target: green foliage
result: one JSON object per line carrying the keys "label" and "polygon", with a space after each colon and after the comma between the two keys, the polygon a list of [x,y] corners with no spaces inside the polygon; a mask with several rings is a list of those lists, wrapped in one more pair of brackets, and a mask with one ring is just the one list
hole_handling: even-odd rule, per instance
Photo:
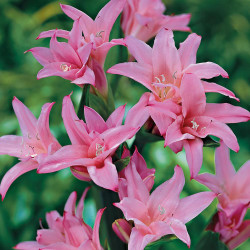
{"label": "green foliage", "polygon": [[[72,97],[77,111],[82,90],[68,81],[58,77],[45,78],[37,81],[36,74],[42,68],[30,53],[24,55],[23,52],[35,46],[49,46],[49,39],[35,40],[39,33],[45,30],[57,28],[70,29],[72,25],[72,21],[60,11],[59,1],[43,0],[0,0],[0,14],[1,18],[0,33],[0,136],[7,134],[21,134],[11,104],[14,95],[22,101],[38,116],[44,103],[56,101],[51,113],[51,129],[62,145],[70,143],[61,119],[61,105],[63,97],[73,92]],[[212,61],[222,66],[229,73],[230,79],[216,78],[214,81],[234,91],[241,101],[240,106],[249,109],[250,90],[249,86],[250,76],[249,66],[250,62],[250,23],[249,0],[164,0],[167,7],[167,14],[192,13],[191,26],[192,30],[202,36],[202,41],[197,58],[197,62]],[[47,227],[45,220],[45,213],[56,209],[62,214],[66,199],[73,190],[77,190],[79,198],[84,189],[88,184],[78,180],[71,175],[70,170],[66,169],[57,173],[43,175],[39,175],[34,171],[27,173],[14,182],[8,192],[4,202],[0,202],[0,250],[9,250],[20,241],[34,240],[36,236],[36,231],[39,227],[39,218],[42,218],[43,226]],[[183,168],[186,178],[186,183],[182,195],[187,196],[207,189],[193,180],[189,180],[189,172],[183,151],[176,155],[169,149],[164,147],[164,142],[155,136],[147,137],[141,132],[137,139],[146,140],[150,139],[151,143],[147,144],[142,151],[149,168],[156,168],[155,187],[172,176],[174,167],[177,163]],[[108,100],[109,111],[105,100],[90,94],[90,106],[98,111],[106,119],[115,107],[112,103],[114,98],[116,107],[127,103],[126,110],[132,107],[139,99],[145,88],[127,78],[108,75],[108,79],[113,92]],[[201,233],[206,226],[216,207],[216,201],[200,215],[189,223],[187,227],[192,241],[191,249],[224,249],[216,237],[210,233],[207,237],[216,245],[207,245],[204,238],[200,241]],[[250,141],[247,123],[231,125],[239,141],[241,149],[238,154],[231,152],[232,162],[237,169],[250,158],[248,145]],[[86,0],[82,1],[66,0],[62,2],[76,7],[94,17],[108,0]],[[107,68],[118,62],[126,61],[127,55],[126,48],[116,46],[110,50],[106,64]],[[202,172],[214,172],[214,148],[205,148]],[[93,225],[95,214],[93,200],[90,193],[86,200],[84,216],[88,224]],[[178,240],[160,244],[146,249],[162,249],[177,250],[188,249],[186,245]],[[1,167],[0,178],[18,161],[9,156],[0,156]],[[237,105],[236,101],[217,94],[207,94],[208,102],[227,102]],[[175,32],[176,45],[183,41],[189,34],[181,32]],[[117,20],[110,38],[118,38],[121,33]],[[241,250],[250,249],[250,243],[246,242],[237,249]],[[82,101],[87,104],[86,100]]]}

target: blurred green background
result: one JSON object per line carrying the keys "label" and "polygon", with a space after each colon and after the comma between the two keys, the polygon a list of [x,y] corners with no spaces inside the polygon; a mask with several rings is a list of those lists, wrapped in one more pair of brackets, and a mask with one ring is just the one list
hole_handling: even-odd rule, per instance
{"label": "blurred green background", "polygon": [[[61,118],[61,105],[63,97],[73,91],[73,99],[77,108],[82,90],[66,80],[57,77],[53,77],[37,80],[36,75],[41,68],[40,64],[29,54],[24,55],[24,51],[37,46],[48,46],[50,39],[34,40],[41,31],[57,28],[71,30],[72,20],[62,13],[58,1],[44,0],[0,0],[0,14],[1,18],[0,35],[0,136],[8,134],[20,134],[19,126],[11,105],[12,97],[16,96],[28,106],[38,118],[43,103],[55,101],[50,118],[51,129],[62,145],[69,143]],[[230,79],[217,78],[216,82],[234,91],[241,101],[240,103],[218,94],[207,94],[208,102],[228,102],[249,109],[250,91],[249,85],[250,77],[250,22],[250,0],[166,0],[167,14],[192,13],[191,25],[192,31],[202,36],[202,42],[197,57],[198,62],[212,61],[219,64],[229,73]],[[35,239],[36,231],[39,227],[39,219],[42,218],[43,224],[46,228],[45,213],[56,209],[62,214],[66,199],[73,190],[78,191],[78,197],[88,184],[78,180],[71,175],[68,169],[56,173],[44,175],[39,175],[34,171],[28,173],[17,179],[10,188],[4,201],[0,203],[0,250],[10,249],[21,241]],[[143,153],[149,168],[156,168],[155,187],[172,176],[174,167],[177,163],[182,166],[186,177],[186,181],[183,196],[206,190],[203,186],[194,181],[189,182],[189,173],[184,152],[180,152],[177,156],[168,149],[163,149],[163,142],[150,143],[144,148]],[[108,78],[114,90],[115,101],[116,107],[127,102],[127,110],[138,101],[141,95],[145,90],[141,85],[123,77],[119,78],[110,75]],[[241,123],[231,126],[238,138],[241,149],[238,153],[231,152],[232,161],[237,169],[250,158],[248,124]],[[204,228],[215,211],[216,201],[210,207],[187,225],[192,240],[191,249],[195,249]],[[69,4],[85,12],[94,18],[107,1],[99,0],[95,1],[91,0],[68,0],[61,3]],[[89,224],[93,225],[96,211],[94,202],[91,198],[91,190],[85,202],[84,220]],[[124,60],[120,56],[120,52],[126,53],[125,48],[111,48],[106,64],[106,68]],[[0,179],[18,161],[12,157],[5,156],[0,156]],[[206,148],[204,152],[204,163],[201,171],[214,171],[214,150]],[[162,244],[153,249],[187,249],[186,245],[180,241],[176,240],[170,243]],[[175,32],[176,45],[187,37],[188,33]],[[112,38],[118,38],[120,33],[118,19],[112,32]],[[241,250],[250,249],[250,243],[246,242],[238,248]]]}

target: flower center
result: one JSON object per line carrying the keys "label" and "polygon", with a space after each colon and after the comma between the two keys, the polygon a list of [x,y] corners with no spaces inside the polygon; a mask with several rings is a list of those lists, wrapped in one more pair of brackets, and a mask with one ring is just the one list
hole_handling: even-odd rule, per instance
{"label": "flower center", "polygon": [[96,143],[96,156],[98,156],[103,153],[104,149],[104,146],[100,145],[102,144]]}
{"label": "flower center", "polygon": [[69,66],[66,64],[61,64],[60,67],[61,70],[65,72],[72,70],[71,69],[71,65]]}
{"label": "flower center", "polygon": [[165,208],[160,205],[159,204],[158,209],[160,213],[160,215],[162,215],[166,213],[166,212]]}
{"label": "flower center", "polygon": [[191,121],[192,125],[192,129],[196,130],[196,132],[199,126],[195,121],[195,119],[194,119]]}

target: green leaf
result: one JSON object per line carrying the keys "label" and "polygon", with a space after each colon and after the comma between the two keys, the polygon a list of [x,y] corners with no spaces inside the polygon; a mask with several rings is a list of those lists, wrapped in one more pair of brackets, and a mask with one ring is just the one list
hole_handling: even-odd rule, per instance
{"label": "green leaf", "polygon": [[154,247],[160,244],[169,242],[174,240],[178,238],[174,235],[172,234],[164,236],[158,240],[151,243],[146,246],[145,250],[150,250],[150,248],[154,246]]}
{"label": "green leaf", "polygon": [[202,139],[203,141],[203,146],[206,147],[219,147],[220,145],[220,143],[216,141],[209,136],[206,137]]}
{"label": "green leaf", "polygon": [[128,164],[129,164],[130,160],[131,157],[127,157],[122,159],[121,159],[115,162],[114,163],[116,167],[118,172],[125,168]]}
{"label": "green leaf", "polygon": [[84,106],[89,106],[89,92],[90,86],[89,84],[85,84],[83,88],[81,100],[79,106],[78,115],[79,119],[84,119]]}
{"label": "green leaf", "polygon": [[217,250],[228,250],[227,246],[222,242],[219,239],[219,234],[211,231],[206,231],[203,235],[200,240],[196,246],[195,250],[212,250],[210,249]]}

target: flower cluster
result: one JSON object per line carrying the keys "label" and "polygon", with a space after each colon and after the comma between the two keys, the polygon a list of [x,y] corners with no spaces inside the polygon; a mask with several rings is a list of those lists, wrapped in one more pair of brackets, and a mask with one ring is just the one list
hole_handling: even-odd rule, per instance
{"label": "flower cluster", "polygon": [[[129,62],[119,63],[108,69],[107,73],[126,76],[145,86],[150,91],[143,94],[138,102],[128,112],[124,120],[125,105],[119,107],[111,112],[106,122],[100,114],[86,104],[79,107],[84,115],[81,120],[76,113],[70,95],[64,96],[62,108],[62,119],[71,144],[61,146],[51,133],[49,127],[49,113],[54,103],[48,103],[43,106],[38,121],[27,107],[15,97],[13,101],[13,107],[19,122],[23,136],[8,135],[0,137],[0,153],[18,157],[21,161],[8,171],[2,180],[0,190],[3,200],[12,182],[26,172],[36,169],[38,173],[49,173],[69,168],[74,176],[83,181],[92,182],[101,188],[115,191],[121,202],[113,201],[113,205],[121,210],[124,216],[113,223],[112,228],[119,238],[128,244],[128,250],[142,250],[149,244],[167,235],[174,235],[190,247],[191,241],[185,224],[201,213],[217,196],[219,203],[217,212],[209,229],[220,234],[220,238],[231,250],[250,237],[250,220],[242,221],[250,204],[250,191],[247,184],[249,177],[250,165],[248,161],[236,174],[229,158],[229,148],[238,152],[239,146],[236,136],[227,124],[250,121],[250,112],[240,107],[225,103],[207,103],[206,93],[211,92],[219,93],[238,101],[240,100],[228,89],[207,80],[219,76],[228,78],[227,72],[218,65],[212,62],[196,63],[196,54],[202,38],[193,32],[177,49],[175,45],[173,30],[188,31],[189,14],[170,16],[164,16],[165,7],[160,0],[109,0],[93,21],[86,13],[67,5],[61,5],[62,11],[74,21],[71,31],[56,29],[42,32],[37,39],[50,37],[50,48],[38,47],[28,49],[43,67],[37,74],[38,79],[50,76],[59,76],[89,91],[84,85],[89,84],[94,97],[104,104],[104,109],[108,107],[109,90],[104,65],[107,54],[110,48],[117,45],[127,47],[130,57]],[[36,241],[19,243],[14,249],[102,249],[99,239],[99,225],[104,208],[98,211],[93,231],[82,219],[83,201],[88,190],[86,188],[75,212],[76,192],[71,194],[65,206],[64,213],[62,217],[55,211],[47,213],[46,218],[49,228],[38,230]],[[135,141],[140,130],[148,130],[146,135],[158,134],[175,153],[180,152],[184,147],[191,178],[207,186],[212,191],[200,192],[180,199],[180,195],[185,183],[184,173],[180,166],[175,167],[173,177],[154,189],[155,169],[148,169],[145,160],[134,144],[129,147],[126,141],[134,137]],[[221,139],[215,156],[216,176],[208,173],[198,175],[203,161],[203,148],[206,140],[210,135]],[[114,23],[121,13],[121,26],[125,37],[110,40],[109,36]],[[152,49],[146,42],[156,35]],[[66,39],[66,42],[58,42],[57,37]],[[151,123],[151,129],[147,129],[147,123]]]}

